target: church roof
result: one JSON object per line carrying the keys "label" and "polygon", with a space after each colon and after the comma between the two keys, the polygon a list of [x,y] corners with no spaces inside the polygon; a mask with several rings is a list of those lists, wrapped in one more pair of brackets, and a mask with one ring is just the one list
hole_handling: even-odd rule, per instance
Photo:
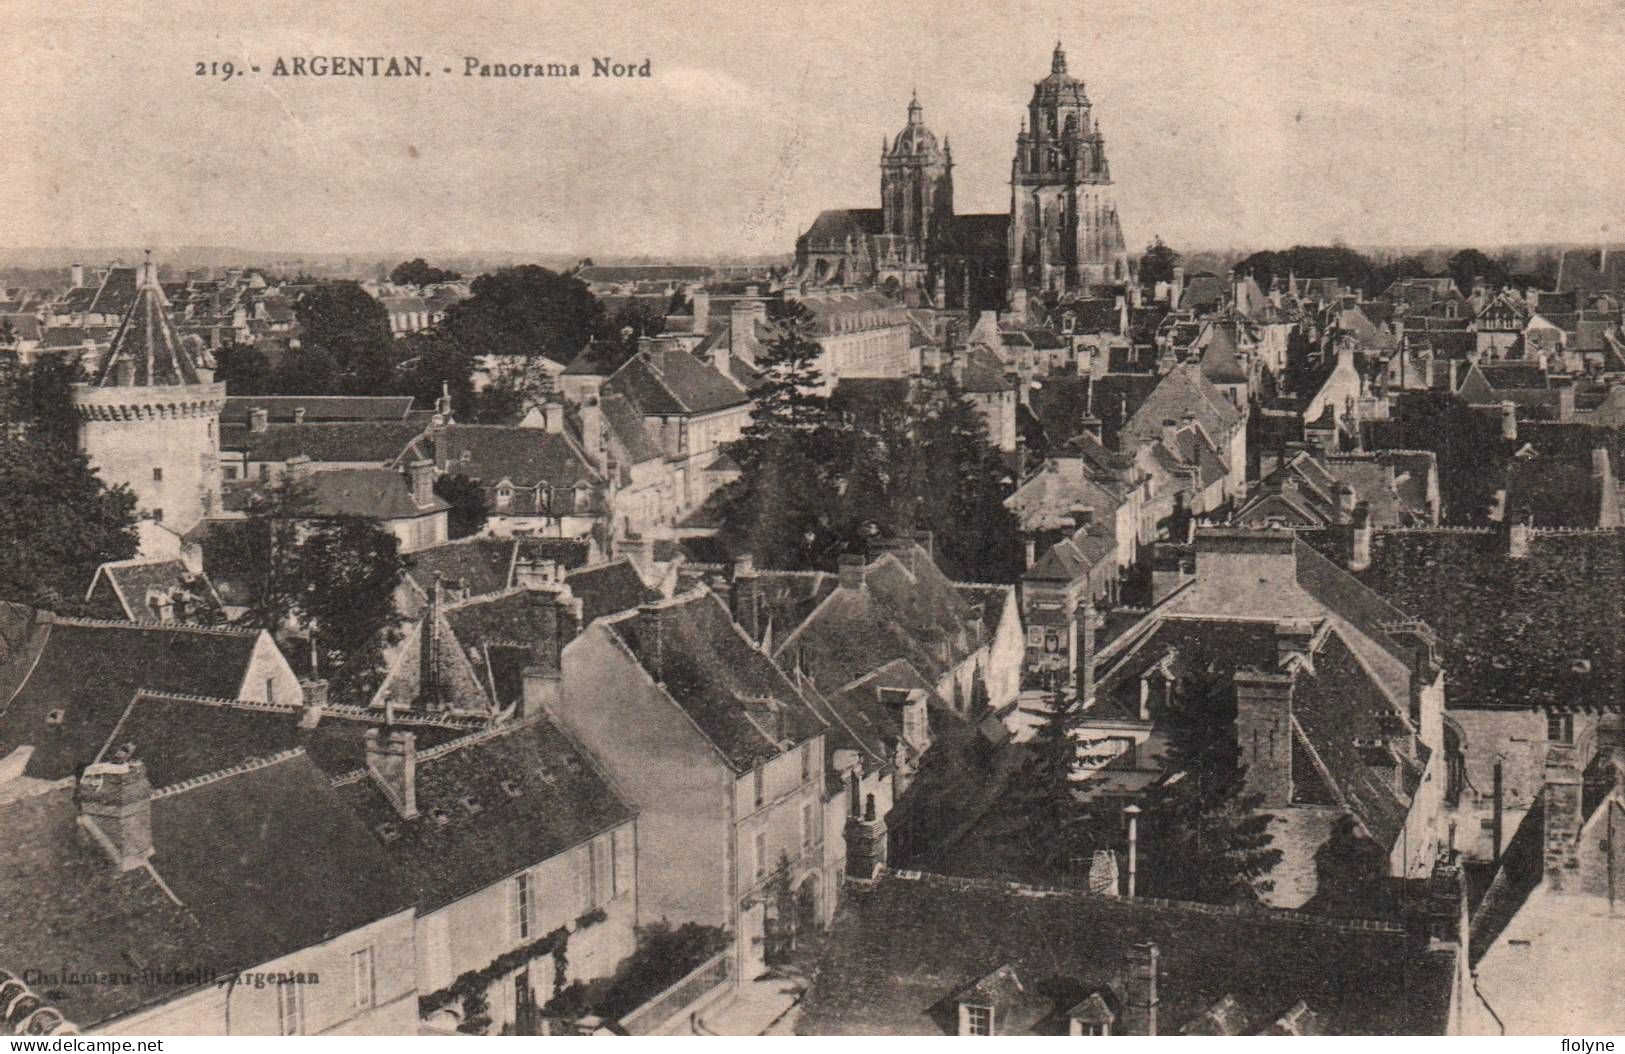
{"label": "church roof", "polygon": [[892,140],[889,157],[901,157],[924,156],[935,160],[942,155],[936,137],[925,125],[922,118],[922,109],[916,96],[912,98],[908,110],[907,124]]}
{"label": "church roof", "polygon": [[100,387],[161,386],[209,383],[200,372],[200,366],[207,368],[210,364],[198,360],[183,344],[166,309],[167,302],[149,261],[145,266],[136,294],[116,333],[95,383]]}

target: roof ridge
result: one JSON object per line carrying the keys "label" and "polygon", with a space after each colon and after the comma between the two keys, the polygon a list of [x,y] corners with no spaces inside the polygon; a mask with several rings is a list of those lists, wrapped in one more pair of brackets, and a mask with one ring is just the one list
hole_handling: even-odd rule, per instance
{"label": "roof ridge", "polygon": [[56,625],[74,625],[92,628],[131,628],[147,630],[160,629],[229,636],[255,637],[262,631],[258,629],[239,628],[230,626],[209,626],[177,622],[155,622],[118,619],[98,619],[75,616],[65,616],[53,613]]}
{"label": "roof ridge", "polygon": [[215,772],[192,777],[186,780],[153,791],[153,800],[174,795],[233,776],[267,767],[306,754],[303,746],[292,748],[268,755],[250,758],[230,767]]}
{"label": "roof ridge", "polygon": [[1182,911],[1206,915],[1261,919],[1306,925],[1341,932],[1368,932],[1404,935],[1408,932],[1401,924],[1381,920],[1337,918],[1288,909],[1275,909],[1243,904],[1223,905],[1140,896],[1126,897],[1120,895],[1095,893],[1086,888],[1035,885],[996,879],[963,877],[916,870],[897,870],[881,865],[877,879],[857,882],[859,886],[876,884],[881,877],[912,881],[968,891],[1003,893],[1025,896],[1112,901],[1166,911]]}
{"label": "roof ridge", "polygon": [[147,698],[169,701],[185,702],[246,710],[254,710],[283,713],[290,715],[299,713],[302,709],[300,705],[270,701],[207,696],[198,694],[142,689],[138,689],[132,701]]}

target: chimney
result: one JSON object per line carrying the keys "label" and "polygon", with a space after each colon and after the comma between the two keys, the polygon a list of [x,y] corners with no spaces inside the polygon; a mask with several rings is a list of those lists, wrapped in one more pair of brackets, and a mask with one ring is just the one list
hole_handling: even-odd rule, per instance
{"label": "chimney", "polygon": [[637,624],[638,650],[648,669],[658,682],[664,682],[664,660],[667,649],[676,647],[671,628],[667,625],[676,615],[683,602],[681,597],[642,604],[638,609]]}
{"label": "chimney", "polygon": [[865,555],[860,553],[842,553],[838,559],[838,576],[840,588],[861,591],[864,587],[867,559]]}
{"label": "chimney", "polygon": [[1544,882],[1553,893],[1580,892],[1579,853],[1582,819],[1582,779],[1576,764],[1573,748],[1565,744],[1553,744],[1548,750],[1544,771],[1543,805],[1544,809]]}
{"label": "chimney", "polygon": [[1512,559],[1522,559],[1528,556],[1532,529],[1530,523],[1531,515],[1527,507],[1514,511],[1508,523],[1508,556]]}
{"label": "chimney", "polygon": [[758,349],[755,330],[756,320],[755,306],[748,301],[736,300],[730,304],[730,336],[732,354],[754,368]]}
{"label": "chimney", "polygon": [[1171,452],[1177,452],[1177,436],[1179,428],[1179,422],[1172,418],[1164,418],[1161,425],[1161,443]]}
{"label": "chimney", "polygon": [[[1592,466],[1592,474],[1600,480],[1606,481],[1612,474],[1611,464],[1607,449],[1598,445],[1591,450]],[[1603,494],[1613,489],[1604,487]]]}
{"label": "chimney", "polygon": [[1572,421],[1576,408],[1576,387],[1573,377],[1556,378],[1555,385],[1557,392],[1557,419],[1563,422]]}
{"label": "chimney", "polygon": [[1518,429],[1516,412],[1517,408],[1515,403],[1511,401],[1502,401],[1501,406],[1501,428],[1503,439],[1514,442],[1518,437]]}
{"label": "chimney", "polygon": [[1079,677],[1078,697],[1086,708],[1094,700],[1097,659],[1097,632],[1104,624],[1103,616],[1094,608],[1092,599],[1086,597],[1079,612],[1080,650],[1078,673]]}
{"label": "chimney", "polygon": [[78,799],[81,822],[121,871],[142,867],[153,852],[151,821],[152,790],[143,762],[134,760],[122,763],[95,763],[85,769],[78,783]]}
{"label": "chimney", "polygon": [[1371,552],[1373,536],[1373,532],[1370,521],[1370,508],[1367,502],[1362,501],[1356,505],[1352,518],[1351,544],[1348,568],[1351,572],[1360,572],[1369,568],[1372,560]]}
{"label": "chimney", "polygon": [[306,408],[301,406],[294,409],[293,414],[293,423],[297,425],[305,423],[306,413]]}
{"label": "chimney", "polygon": [[1315,631],[1312,623],[1302,619],[1288,619],[1277,623],[1275,631],[1277,646],[1277,665],[1279,669],[1286,669],[1294,657],[1304,662],[1311,661],[1311,647]]}
{"label": "chimney", "polygon": [[560,702],[561,674],[556,666],[528,665],[522,670],[522,694],[518,717],[526,718],[538,715],[556,713]]}
{"label": "chimney", "polygon": [[514,585],[518,588],[528,590],[537,590],[549,588],[561,580],[561,566],[558,561],[541,558],[531,560],[518,560],[514,566]]}
{"label": "chimney", "polygon": [[1155,943],[1146,942],[1132,945],[1126,953],[1123,977],[1123,1030],[1126,1035],[1157,1036],[1159,949]]}
{"label": "chimney", "polygon": [[1233,677],[1237,707],[1237,731],[1241,760],[1245,767],[1245,783],[1248,792],[1262,795],[1265,809],[1290,804],[1292,792],[1291,756],[1292,750],[1291,724],[1293,677],[1290,673],[1267,673],[1250,670],[1238,670]]}
{"label": "chimney", "polygon": [[1027,536],[1024,540],[1024,548],[1025,552],[1024,569],[1030,569],[1036,562],[1037,553],[1036,548],[1036,541],[1032,536]]}
{"label": "chimney", "polygon": [[269,421],[269,413],[267,409],[257,407],[250,410],[249,418],[250,432],[255,433],[263,433],[268,431]]}
{"label": "chimney", "polygon": [[1465,948],[1467,941],[1468,922],[1467,890],[1462,869],[1455,861],[1453,852],[1435,864],[1429,878],[1425,905],[1426,921],[1430,948],[1441,948],[1452,945]]}
{"label": "chimney", "polygon": [[608,458],[608,440],[601,405],[597,396],[587,394],[582,401],[580,408],[582,445],[589,461],[596,468],[602,470]]}
{"label": "chimney", "polygon": [[1182,297],[1184,286],[1184,268],[1176,265],[1173,269],[1173,276],[1169,294],[1169,305],[1171,309],[1177,309]]}
{"label": "chimney", "polygon": [[300,453],[286,460],[284,467],[284,475],[291,480],[304,480],[309,478],[311,471],[311,458],[306,454]]}
{"label": "chimney", "polygon": [[707,290],[701,288],[693,291],[691,295],[691,311],[692,319],[691,332],[698,334],[704,334],[709,326],[710,303],[710,296]]}
{"label": "chimney", "polygon": [[324,679],[312,678],[300,680],[302,692],[303,706],[298,724],[301,729],[309,729],[317,727],[328,704],[329,694],[329,682]]}
{"label": "chimney", "polygon": [[84,267],[82,263],[75,263],[70,266],[70,279],[71,287],[75,289],[83,287],[85,283]]}
{"label": "chimney", "polygon": [[556,401],[549,400],[543,404],[542,409],[545,431],[550,434],[561,434],[564,429],[564,408],[562,404]]}
{"label": "chimney", "polygon": [[1356,493],[1353,487],[1346,483],[1339,483],[1336,488],[1338,519],[1340,523],[1350,523],[1356,506]]}
{"label": "chimney", "polygon": [[366,769],[402,818],[409,820],[417,817],[415,776],[416,755],[414,734],[403,730],[372,727],[365,732]]}
{"label": "chimney", "polygon": [[425,458],[412,461],[408,468],[408,478],[412,492],[413,502],[420,507],[427,507],[434,502],[433,484],[434,480],[434,461]]}

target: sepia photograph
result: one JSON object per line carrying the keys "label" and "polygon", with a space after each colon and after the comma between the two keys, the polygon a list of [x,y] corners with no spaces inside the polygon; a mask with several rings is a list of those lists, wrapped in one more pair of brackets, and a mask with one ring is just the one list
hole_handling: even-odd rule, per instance
{"label": "sepia photograph", "polygon": [[1625,1029],[1625,15],[1623,0],[1171,0],[813,2],[505,0],[318,5],[296,0],[4,0],[9,53],[0,78],[0,1036],[9,1052],[203,1050],[196,1037],[373,1037],[1296,1036],[1546,1037],[1547,1054],[1605,1054]]}

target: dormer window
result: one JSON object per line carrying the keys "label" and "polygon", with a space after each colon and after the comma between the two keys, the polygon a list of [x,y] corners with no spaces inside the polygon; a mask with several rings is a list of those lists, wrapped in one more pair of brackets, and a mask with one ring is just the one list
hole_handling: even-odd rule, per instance
{"label": "dormer window", "polygon": [[993,1036],[993,1011],[991,1006],[963,1003],[960,1006],[960,1023],[959,1034],[963,1036]]}

